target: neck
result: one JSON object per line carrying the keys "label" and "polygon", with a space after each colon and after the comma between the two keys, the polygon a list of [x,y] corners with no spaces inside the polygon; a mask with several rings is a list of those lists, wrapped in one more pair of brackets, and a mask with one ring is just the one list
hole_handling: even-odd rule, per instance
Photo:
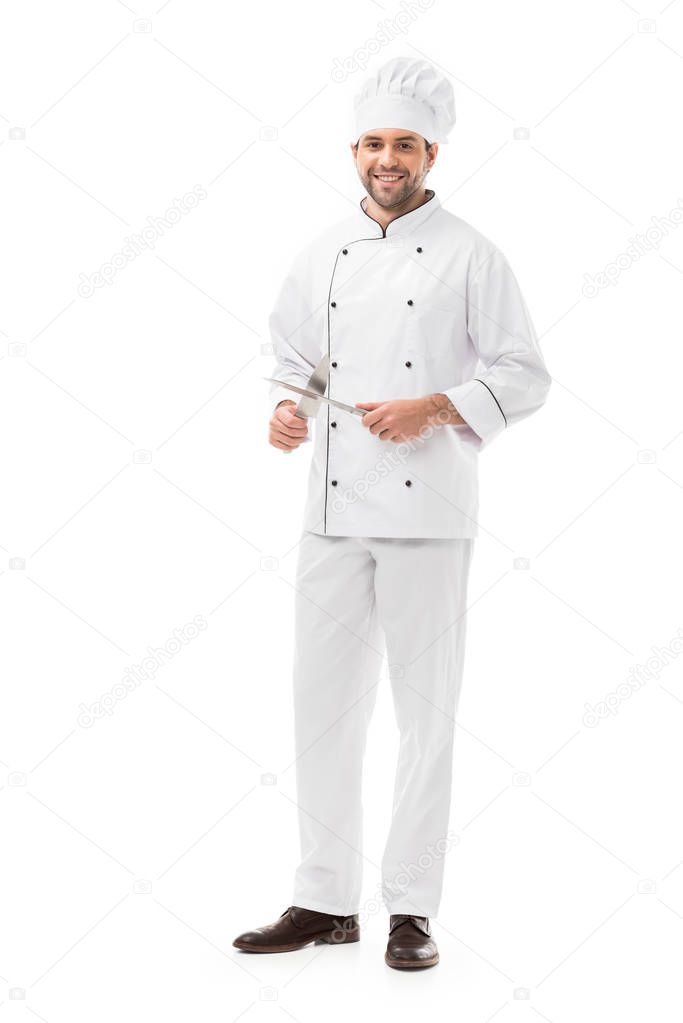
{"label": "neck", "polygon": [[381,226],[383,230],[395,219],[419,207],[429,200],[434,194],[433,190],[421,188],[416,190],[406,201],[398,206],[387,209],[381,206],[368,194],[363,201],[363,208],[366,213]]}

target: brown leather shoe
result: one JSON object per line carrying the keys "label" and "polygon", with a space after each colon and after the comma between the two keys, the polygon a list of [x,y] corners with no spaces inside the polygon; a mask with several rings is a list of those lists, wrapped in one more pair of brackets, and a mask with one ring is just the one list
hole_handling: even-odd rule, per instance
{"label": "brown leather shoe", "polygon": [[360,936],[357,914],[346,916],[339,916],[319,912],[296,906],[289,906],[275,922],[239,935],[232,943],[234,947],[244,951],[265,953],[297,950],[314,941],[335,944],[348,943],[358,941]]}
{"label": "brown leather shoe", "polygon": [[385,961],[390,967],[401,968],[429,967],[439,963],[439,955],[436,943],[431,935],[431,930],[428,918],[404,914],[392,914],[390,918],[389,938],[385,955]]}

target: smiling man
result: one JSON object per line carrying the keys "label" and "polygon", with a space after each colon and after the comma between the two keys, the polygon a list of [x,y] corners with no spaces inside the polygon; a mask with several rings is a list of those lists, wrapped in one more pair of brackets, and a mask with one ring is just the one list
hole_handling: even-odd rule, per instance
{"label": "smiling man", "polygon": [[468,223],[444,209],[425,181],[456,119],[450,82],[426,61],[398,57],[387,62],[356,96],[351,156],[366,193],[354,215],[324,231],[295,256],[270,318],[278,382],[271,389],[270,444],[287,453],[309,440],[306,398],[297,404],[287,384],[304,387],[325,354],[330,358],[326,396],[366,411],[362,417],[324,404],[317,415],[296,576],[294,694],[297,796],[301,859],[295,871],[292,904],[272,923],[240,935],[232,944],[251,952],[290,952],[318,939],[333,944],[359,940],[363,867],[362,772],[366,735],[385,653],[400,738],[390,827],[381,862],[380,893],[390,918],[385,962],[396,969],[434,966],[440,958],[430,923],[440,906],[450,810],[455,716],[463,671],[468,574],[478,525],[477,454],[504,430],[542,406],[551,383],[519,285],[502,251]]}

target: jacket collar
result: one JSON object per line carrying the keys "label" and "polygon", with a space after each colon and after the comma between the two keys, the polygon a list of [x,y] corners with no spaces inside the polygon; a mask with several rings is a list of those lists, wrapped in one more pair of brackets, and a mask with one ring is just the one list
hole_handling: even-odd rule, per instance
{"label": "jacket collar", "polygon": [[[396,218],[389,223],[386,229],[386,237],[396,237],[410,234],[440,209],[440,201],[433,190],[427,189],[428,199],[420,206]],[[377,237],[384,237],[381,225],[366,213],[362,205],[363,199],[359,203],[358,222],[363,230]]]}

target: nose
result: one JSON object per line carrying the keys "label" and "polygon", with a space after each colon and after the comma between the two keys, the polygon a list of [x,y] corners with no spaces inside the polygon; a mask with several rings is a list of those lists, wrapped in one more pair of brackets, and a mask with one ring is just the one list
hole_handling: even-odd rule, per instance
{"label": "nose", "polygon": [[398,165],[395,163],[391,157],[387,158],[381,157],[376,165],[377,171],[379,173],[398,173],[399,171]]}
{"label": "nose", "polygon": [[375,150],[373,154],[378,161],[377,166],[380,167],[388,173],[392,173],[389,169],[392,165],[395,166],[394,161],[394,156],[391,149],[391,146],[387,143],[380,151]]}

